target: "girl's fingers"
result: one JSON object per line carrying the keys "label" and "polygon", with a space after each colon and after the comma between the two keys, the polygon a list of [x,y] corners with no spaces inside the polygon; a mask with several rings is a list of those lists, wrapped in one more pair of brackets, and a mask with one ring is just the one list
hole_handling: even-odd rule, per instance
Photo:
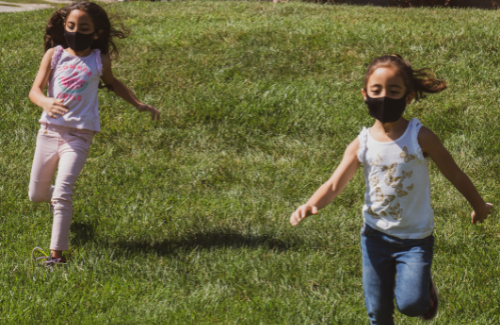
{"label": "girl's fingers", "polygon": [[293,214],[291,218],[293,220],[292,225],[296,225],[303,219],[304,209],[301,207],[299,207]]}
{"label": "girl's fingers", "polygon": [[159,120],[159,113],[157,109],[151,106],[149,106],[149,108],[151,112],[151,116],[152,120]]}
{"label": "girl's fingers", "polygon": [[63,100],[61,99],[54,101],[53,105],[56,106],[64,106],[63,104]]}
{"label": "girl's fingers", "polygon": [[65,114],[68,110],[68,107],[62,104],[62,102],[54,102],[53,105],[53,110],[60,111],[64,112]]}
{"label": "girl's fingers", "polygon": [[157,110],[153,108],[151,108],[151,118],[154,122],[154,120],[159,120],[159,114]]}
{"label": "girl's fingers", "polygon": [[313,214],[313,215],[318,213],[318,210],[316,206],[306,205],[302,206],[301,206],[291,215],[290,220],[291,224],[295,226],[296,225],[303,219],[307,217],[309,215]]}

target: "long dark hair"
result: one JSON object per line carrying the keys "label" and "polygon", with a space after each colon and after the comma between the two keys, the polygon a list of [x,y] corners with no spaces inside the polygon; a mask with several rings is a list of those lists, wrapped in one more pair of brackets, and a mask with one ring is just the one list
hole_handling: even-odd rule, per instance
{"label": "long dark hair", "polygon": [[67,49],[68,45],[64,36],[65,29],[64,26],[65,21],[70,12],[74,10],[81,10],[87,13],[91,18],[96,32],[103,30],[102,34],[98,34],[99,38],[92,41],[91,49],[99,49],[102,53],[110,56],[110,58],[116,58],[118,55],[118,51],[116,46],[113,41],[113,38],[123,39],[127,36],[128,32],[115,29],[111,24],[106,12],[102,7],[95,3],[86,1],[80,1],[64,7],[56,11],[49,20],[46,27],[46,32],[44,38],[45,52],[49,49],[60,45]]}
{"label": "long dark hair", "polygon": [[415,92],[415,102],[425,97],[425,93],[437,93],[442,91],[447,88],[445,81],[436,78],[435,74],[429,68],[417,69],[413,69],[410,63],[397,54],[390,55],[387,55],[375,58],[370,64],[365,75],[364,87],[366,89],[369,78],[377,68],[386,67],[390,67],[395,68],[398,74],[403,78],[407,91],[405,96],[412,92]]}

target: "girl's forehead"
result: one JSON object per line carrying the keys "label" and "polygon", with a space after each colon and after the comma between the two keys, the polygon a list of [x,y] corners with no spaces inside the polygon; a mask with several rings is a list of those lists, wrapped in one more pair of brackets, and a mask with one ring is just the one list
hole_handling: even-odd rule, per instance
{"label": "girl's forehead", "polygon": [[392,84],[399,84],[404,85],[404,81],[403,79],[395,68],[391,67],[380,67],[376,69],[375,69],[369,78],[368,83],[368,85],[375,84],[384,84],[389,82]]}
{"label": "girl's forehead", "polygon": [[88,23],[92,25],[93,25],[92,19],[88,13],[82,10],[76,9],[75,9],[70,12],[66,18],[66,22],[70,21],[82,23]]}

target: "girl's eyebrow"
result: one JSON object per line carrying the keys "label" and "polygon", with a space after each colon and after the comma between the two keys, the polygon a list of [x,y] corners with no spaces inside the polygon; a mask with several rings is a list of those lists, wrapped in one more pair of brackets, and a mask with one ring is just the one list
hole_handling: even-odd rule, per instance
{"label": "girl's eyebrow", "polygon": [[[391,87],[396,87],[402,89],[402,87],[396,84],[392,84],[388,86]],[[382,87],[381,85],[377,84],[369,86],[372,88],[375,87]]]}
{"label": "girl's eyebrow", "polygon": [[[78,25],[82,26],[91,26],[89,25],[91,24],[84,22]],[[72,21],[68,21],[70,22],[67,22],[67,24],[75,24],[76,26],[76,23]]]}

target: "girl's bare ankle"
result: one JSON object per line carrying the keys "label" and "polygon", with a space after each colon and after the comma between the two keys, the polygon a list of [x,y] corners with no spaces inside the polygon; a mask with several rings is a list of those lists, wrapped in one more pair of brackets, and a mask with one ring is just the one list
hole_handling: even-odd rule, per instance
{"label": "girl's bare ankle", "polygon": [[52,250],[51,253],[53,254],[51,254],[53,258],[58,258],[62,257],[62,252],[64,251]]}

